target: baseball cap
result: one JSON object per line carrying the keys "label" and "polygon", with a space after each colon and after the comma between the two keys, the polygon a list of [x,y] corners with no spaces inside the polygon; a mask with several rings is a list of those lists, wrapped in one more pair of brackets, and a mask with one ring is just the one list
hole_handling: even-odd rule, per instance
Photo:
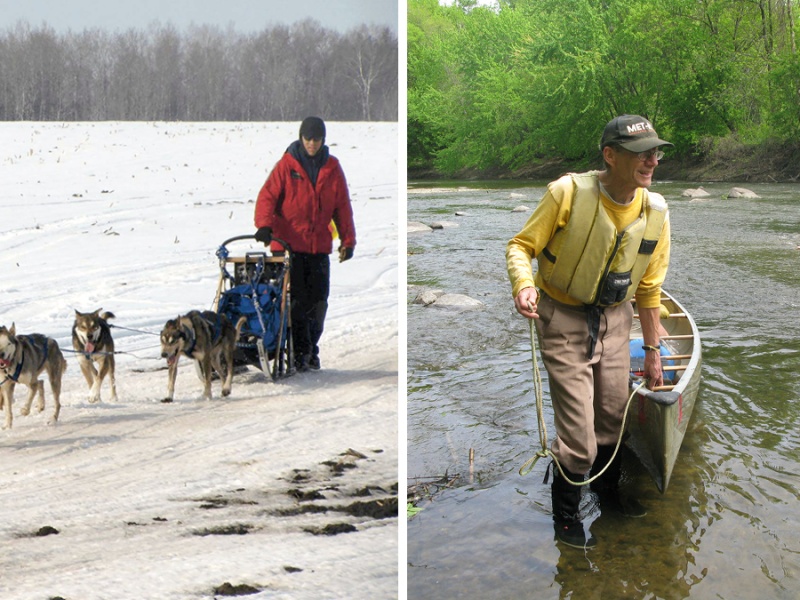
{"label": "baseball cap", "polygon": [[618,145],[632,152],[643,152],[663,145],[673,146],[673,144],[659,138],[651,122],[643,117],[636,115],[629,115],[625,114],[614,118],[605,126],[600,145],[601,149],[609,145]]}

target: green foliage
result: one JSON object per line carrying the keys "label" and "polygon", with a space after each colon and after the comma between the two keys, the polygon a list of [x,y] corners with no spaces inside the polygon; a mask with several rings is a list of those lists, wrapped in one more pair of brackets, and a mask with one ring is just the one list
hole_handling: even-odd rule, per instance
{"label": "green foliage", "polygon": [[546,159],[589,160],[595,157],[603,124],[620,113],[637,113],[654,120],[660,134],[674,143],[679,156],[695,153],[710,139],[734,135],[744,142],[797,137],[800,124],[800,63],[790,42],[794,25],[790,10],[799,0],[702,0],[501,0],[497,10],[476,6],[472,0],[458,2],[453,6],[441,6],[434,0],[409,0],[409,146],[409,165],[428,165],[450,175],[467,169],[509,171]]}
{"label": "green foliage", "polygon": [[464,13],[457,7],[440,7],[437,0],[410,0],[408,4],[408,51],[407,66],[408,88],[407,106],[408,116],[408,163],[411,167],[429,164],[436,152],[453,142],[452,127],[447,116],[446,103],[446,93],[453,86],[452,67],[453,58],[449,53],[446,41],[452,38],[452,33],[458,23],[464,19]]}
{"label": "green foliage", "polygon": [[780,132],[785,138],[797,140],[800,136],[800,56],[796,53],[789,53],[777,59],[770,75],[774,103],[774,107],[770,117],[771,123],[776,131]]}

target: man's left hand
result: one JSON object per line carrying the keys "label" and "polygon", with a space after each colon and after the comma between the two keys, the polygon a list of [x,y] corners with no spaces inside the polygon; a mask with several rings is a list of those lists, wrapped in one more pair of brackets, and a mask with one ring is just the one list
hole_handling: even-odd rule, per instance
{"label": "man's left hand", "polygon": [[339,249],[339,263],[349,260],[353,257],[354,252],[354,248],[341,246]]}
{"label": "man's left hand", "polygon": [[656,387],[664,385],[663,377],[663,373],[660,353],[652,351],[645,351],[644,371],[644,375],[647,381],[647,387],[652,390]]}

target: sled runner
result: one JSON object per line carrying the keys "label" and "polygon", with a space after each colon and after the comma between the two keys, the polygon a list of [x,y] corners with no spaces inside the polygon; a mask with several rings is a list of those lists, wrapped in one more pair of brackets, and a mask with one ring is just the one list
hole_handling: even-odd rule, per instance
{"label": "sled runner", "polygon": [[234,366],[252,365],[260,369],[274,380],[294,373],[294,352],[291,333],[291,295],[289,287],[291,263],[291,250],[284,241],[276,239],[287,250],[282,254],[269,252],[267,248],[257,251],[248,251],[243,255],[233,256],[229,253],[228,245],[234,242],[255,239],[253,235],[239,235],[224,241],[216,252],[220,267],[220,277],[213,308],[219,314],[224,314],[234,324],[242,315],[247,318],[237,342],[234,357]]}

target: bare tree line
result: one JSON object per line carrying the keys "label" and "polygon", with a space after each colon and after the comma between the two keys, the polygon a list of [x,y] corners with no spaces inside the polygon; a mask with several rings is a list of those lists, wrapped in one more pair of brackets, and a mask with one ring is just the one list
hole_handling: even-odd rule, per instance
{"label": "bare tree line", "polygon": [[260,121],[297,120],[312,114],[331,120],[398,120],[398,40],[390,28],[365,25],[342,34],[322,27],[317,21],[307,20],[291,26],[276,26],[251,35],[212,26],[192,27],[182,34],[173,25],[153,25],[145,31],[132,29],[113,33],[97,29],[59,34],[46,25],[34,29],[23,21],[0,35],[0,120],[46,120],[71,121],[122,120]]}

